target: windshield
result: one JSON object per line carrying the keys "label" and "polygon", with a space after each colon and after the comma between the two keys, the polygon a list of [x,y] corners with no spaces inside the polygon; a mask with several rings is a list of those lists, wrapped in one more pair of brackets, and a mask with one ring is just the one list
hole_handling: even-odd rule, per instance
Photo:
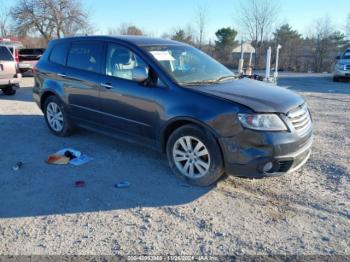
{"label": "windshield", "polygon": [[168,46],[148,46],[144,47],[161,65],[165,71],[167,71],[179,84],[186,85],[198,85],[208,83],[212,83],[230,79],[235,77],[231,71],[221,64],[209,56],[195,48],[187,46],[174,46],[170,45]]}

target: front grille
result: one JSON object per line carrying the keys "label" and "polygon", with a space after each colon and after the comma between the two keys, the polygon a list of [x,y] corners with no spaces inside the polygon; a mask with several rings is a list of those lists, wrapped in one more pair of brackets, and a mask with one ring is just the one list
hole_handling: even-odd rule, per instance
{"label": "front grille", "polygon": [[311,118],[307,107],[305,103],[304,105],[296,109],[291,111],[287,115],[297,133],[301,136],[306,135],[310,128],[311,128],[312,124]]}
{"label": "front grille", "polygon": [[346,66],[346,70],[350,70],[350,64],[349,64],[347,65]]}

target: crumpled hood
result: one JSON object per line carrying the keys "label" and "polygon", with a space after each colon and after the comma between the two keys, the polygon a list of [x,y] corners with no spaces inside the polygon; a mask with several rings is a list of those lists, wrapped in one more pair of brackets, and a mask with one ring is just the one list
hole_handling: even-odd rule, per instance
{"label": "crumpled hood", "polygon": [[292,109],[304,103],[304,99],[297,94],[285,88],[255,80],[244,78],[245,79],[235,80],[219,84],[202,86],[195,89],[195,90],[217,96],[246,106],[252,109],[256,112],[277,113],[286,113]]}

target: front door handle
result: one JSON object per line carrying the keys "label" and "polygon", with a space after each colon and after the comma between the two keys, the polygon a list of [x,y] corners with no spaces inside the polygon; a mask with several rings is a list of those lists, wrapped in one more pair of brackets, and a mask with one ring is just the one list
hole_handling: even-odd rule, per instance
{"label": "front door handle", "polygon": [[111,89],[114,87],[109,83],[100,83],[100,86],[105,88],[107,89]]}

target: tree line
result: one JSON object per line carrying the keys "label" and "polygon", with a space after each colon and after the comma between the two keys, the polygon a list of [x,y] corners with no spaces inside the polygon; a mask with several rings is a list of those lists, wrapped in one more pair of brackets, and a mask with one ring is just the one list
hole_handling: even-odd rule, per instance
{"label": "tree line", "polygon": [[[283,46],[280,55],[280,68],[290,71],[313,71],[318,72],[331,71],[334,61],[334,57],[350,45],[350,13],[347,19],[343,30],[336,29],[329,17],[324,17],[317,20],[312,24],[308,33],[304,36],[287,24],[276,26],[280,7],[275,1],[263,0],[247,0],[240,3],[235,20],[235,27],[228,27],[220,28],[216,31],[214,42],[206,37],[209,20],[207,6],[199,6],[194,13],[194,23],[183,27],[174,28],[171,32],[164,33],[162,37],[186,43],[197,47],[231,68],[237,67],[238,61],[231,51],[240,44],[241,38],[250,43],[255,49],[253,64],[255,68],[262,69],[265,64],[266,51],[269,46],[276,48],[279,44]],[[17,36],[28,47],[45,46],[51,39],[74,35],[94,34],[95,28],[91,23],[90,15],[81,0],[17,0],[11,9],[1,8],[0,13],[0,37]],[[107,34],[114,35],[118,34],[127,35],[153,35],[146,32],[136,25],[123,23],[118,28],[109,28]]]}

